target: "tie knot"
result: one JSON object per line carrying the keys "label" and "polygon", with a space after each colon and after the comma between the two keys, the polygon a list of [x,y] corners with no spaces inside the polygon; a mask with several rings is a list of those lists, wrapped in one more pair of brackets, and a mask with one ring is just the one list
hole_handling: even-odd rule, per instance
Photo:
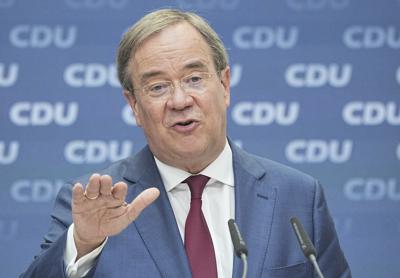
{"label": "tie knot", "polygon": [[194,199],[201,199],[202,194],[206,184],[210,178],[206,176],[202,175],[195,175],[187,178],[184,182],[186,182],[189,186],[191,193],[191,198]]}

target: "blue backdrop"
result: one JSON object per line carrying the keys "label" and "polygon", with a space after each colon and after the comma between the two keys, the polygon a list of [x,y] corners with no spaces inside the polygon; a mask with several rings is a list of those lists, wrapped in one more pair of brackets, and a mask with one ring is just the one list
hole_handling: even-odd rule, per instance
{"label": "blue backdrop", "polygon": [[232,70],[232,101],[228,116],[230,137],[245,149],[300,169],[316,177],[322,181],[343,247],[355,277],[400,277],[399,255],[400,235],[400,1],[352,0],[213,0],[139,1],[117,0],[80,0],[44,1],[0,0],[0,247],[0,277],[15,277],[26,268],[39,248],[39,244],[47,228],[55,195],[64,181],[99,168],[139,150],[146,142],[122,96],[114,64],[115,51],[122,33],[146,12],[162,7],[178,7],[198,12],[206,18],[221,36],[228,49]]}

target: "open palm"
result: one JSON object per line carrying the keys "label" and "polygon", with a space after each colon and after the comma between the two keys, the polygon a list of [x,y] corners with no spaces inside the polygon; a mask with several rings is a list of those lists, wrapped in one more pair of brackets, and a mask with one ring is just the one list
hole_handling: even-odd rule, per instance
{"label": "open palm", "polygon": [[105,175],[93,174],[90,178],[85,190],[80,183],[74,185],[72,193],[72,214],[74,225],[74,237],[76,246],[79,254],[83,255],[93,250],[104,241],[106,237],[118,234],[123,230],[138,217],[142,210],[152,203],[159,195],[158,189],[154,188],[147,189],[140,194],[129,204],[124,201],[127,193],[127,185],[123,182],[118,182],[113,186],[111,176]]}

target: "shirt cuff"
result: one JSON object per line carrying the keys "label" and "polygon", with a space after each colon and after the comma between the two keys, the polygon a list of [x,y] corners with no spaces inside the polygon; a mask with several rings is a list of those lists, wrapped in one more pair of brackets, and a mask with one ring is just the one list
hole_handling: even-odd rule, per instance
{"label": "shirt cuff", "polygon": [[68,229],[66,246],[64,254],[64,262],[66,266],[66,271],[67,277],[72,278],[78,278],[83,277],[91,270],[95,263],[95,261],[107,242],[108,238],[106,238],[102,244],[91,252],[83,256],[78,260],[76,262],[77,252],[73,234],[74,230],[74,223],[72,223]]}

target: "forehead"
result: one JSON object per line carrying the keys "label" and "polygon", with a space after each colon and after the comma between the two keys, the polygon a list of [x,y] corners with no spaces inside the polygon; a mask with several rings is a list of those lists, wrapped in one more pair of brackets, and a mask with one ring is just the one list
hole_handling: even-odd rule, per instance
{"label": "forehead", "polygon": [[200,33],[192,26],[186,23],[180,23],[167,27],[160,32],[151,36],[138,48],[134,54],[131,66],[134,80],[139,81],[141,77],[149,72],[156,72],[162,74],[170,74],[179,73],[187,68],[192,68],[201,65],[209,70],[214,69],[213,61],[210,47]]}

